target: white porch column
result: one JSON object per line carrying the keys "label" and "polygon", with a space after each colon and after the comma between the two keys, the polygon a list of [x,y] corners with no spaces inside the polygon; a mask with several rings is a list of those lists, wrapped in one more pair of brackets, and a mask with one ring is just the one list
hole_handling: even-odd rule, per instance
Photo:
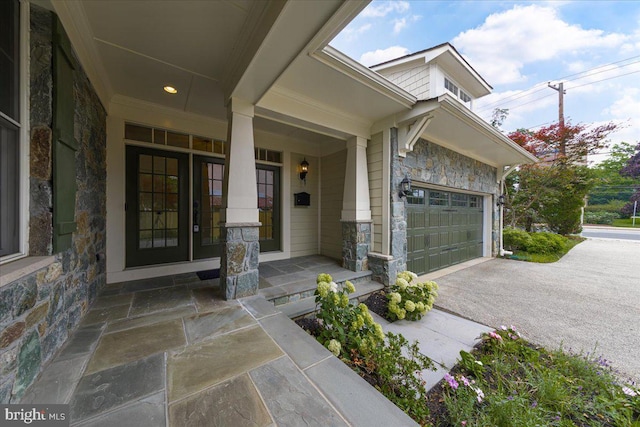
{"label": "white porch column", "polygon": [[342,221],[371,221],[369,182],[366,152],[367,142],[366,138],[356,136],[347,140],[347,153],[346,168],[343,198],[343,209],[341,213]]}
{"label": "white porch column", "polygon": [[227,151],[223,189],[223,247],[220,263],[220,282],[226,300],[234,299],[256,294],[258,290],[259,278],[258,266],[259,260],[259,216],[257,204],[257,193],[253,128],[254,105],[236,98],[232,98],[229,105]]}
{"label": "white porch column", "polygon": [[223,196],[224,220],[228,223],[257,223],[259,219],[257,204],[257,191],[255,171],[255,159],[253,126],[254,106],[240,99],[232,98],[229,104],[227,143],[228,153],[226,159]]}
{"label": "white porch column", "polygon": [[368,254],[371,249],[372,223],[370,206],[369,181],[366,152],[367,138],[353,137],[347,141],[347,155],[343,199],[343,209],[341,214],[342,230],[342,261],[343,267],[353,271],[359,271],[368,270]]}

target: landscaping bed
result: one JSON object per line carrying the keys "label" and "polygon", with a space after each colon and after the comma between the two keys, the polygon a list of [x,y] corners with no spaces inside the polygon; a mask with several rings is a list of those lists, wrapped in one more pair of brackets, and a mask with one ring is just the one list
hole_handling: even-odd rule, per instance
{"label": "landscaping bed", "polygon": [[547,232],[539,232],[529,233],[523,230],[511,228],[505,228],[504,233],[504,245],[506,249],[514,253],[508,257],[511,259],[541,263],[551,263],[557,261],[574,247],[586,239],[582,237],[573,235],[565,236]]}
{"label": "landscaping bed", "polygon": [[383,292],[372,293],[363,304],[350,305],[348,294],[356,290],[350,282],[346,283],[344,289],[339,289],[328,275],[319,275],[316,293],[317,317],[300,318],[295,322],[312,335],[358,374],[421,425],[430,426],[600,426],[640,427],[640,390],[635,383],[622,383],[608,361],[589,354],[574,354],[562,350],[550,351],[527,342],[513,327],[505,327],[487,334],[471,353],[461,352],[461,360],[441,382],[427,391],[420,373],[435,366],[427,357],[419,353],[417,343],[409,343],[402,335],[384,334],[369,312],[373,312],[390,321],[400,318],[419,319],[433,304],[437,286],[411,283],[415,275],[405,272],[387,294]]}

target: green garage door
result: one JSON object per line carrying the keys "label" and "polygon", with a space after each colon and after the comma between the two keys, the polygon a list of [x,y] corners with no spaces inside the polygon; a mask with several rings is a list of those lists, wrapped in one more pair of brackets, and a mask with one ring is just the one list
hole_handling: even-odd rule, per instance
{"label": "green garage door", "polygon": [[482,202],[482,196],[417,188],[407,199],[407,268],[419,275],[482,256],[483,217]]}

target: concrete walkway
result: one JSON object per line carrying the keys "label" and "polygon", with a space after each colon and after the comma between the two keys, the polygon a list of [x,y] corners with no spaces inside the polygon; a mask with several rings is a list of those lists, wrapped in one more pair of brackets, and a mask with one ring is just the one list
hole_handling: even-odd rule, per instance
{"label": "concrete walkway", "polygon": [[594,239],[579,244],[558,262],[549,264],[540,264],[501,259],[495,259],[437,278],[440,290],[436,306],[493,327],[513,324],[531,341],[553,349],[562,346],[575,352],[594,352],[613,362],[614,368],[620,369],[622,377],[632,377],[637,383],[640,379],[640,271],[640,242]]}
{"label": "concrete walkway", "polygon": [[[261,296],[245,298],[238,301],[222,301],[216,279],[201,281],[194,273],[109,285],[93,305],[80,326],[22,399],[22,403],[69,403],[72,426],[272,426],[298,426],[302,424],[321,426],[415,426],[413,421]],[[434,385],[454,363],[460,349],[469,350],[486,327],[434,310],[417,323],[405,322],[388,323],[381,319],[385,329],[420,341],[420,350],[440,364],[438,371],[425,373],[428,385]]]}

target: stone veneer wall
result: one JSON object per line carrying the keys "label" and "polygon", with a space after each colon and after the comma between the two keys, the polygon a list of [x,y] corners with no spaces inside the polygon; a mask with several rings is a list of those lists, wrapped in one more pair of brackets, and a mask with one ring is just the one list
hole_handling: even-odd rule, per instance
{"label": "stone veneer wall", "polygon": [[224,252],[221,257],[220,281],[226,300],[231,300],[257,294],[259,285],[259,253],[260,249],[259,242],[259,227],[251,224],[228,224],[223,227],[224,238],[223,247]]}
{"label": "stone veneer wall", "polygon": [[52,125],[52,17],[50,12],[31,4],[30,120],[31,124],[30,165],[30,230],[29,235],[30,255],[54,255],[55,261],[49,266],[0,288],[0,403],[18,402],[28,387],[36,378],[44,366],[61,347],[72,330],[76,328],[91,303],[106,280],[105,258],[106,232],[106,113],[83,70],[78,66],[74,74],[75,116],[75,136],[80,146],[76,156],[77,186],[75,219],[78,227],[73,236],[72,248],[62,253],[52,254],[52,180],[51,169]]}
{"label": "stone veneer wall", "polygon": [[[411,180],[426,184],[432,184],[451,188],[451,190],[473,191],[491,194],[495,198],[499,193],[496,168],[425,140],[421,139],[416,143],[412,152],[407,153],[405,158],[398,156],[397,129],[393,128],[390,133],[392,154],[391,169],[391,257],[369,255],[369,265],[375,279],[387,285],[394,282],[397,273],[406,270],[407,238],[407,219],[405,209],[405,199],[399,197],[398,189],[405,176],[409,176]],[[492,253],[497,253],[499,211],[492,202]]]}
{"label": "stone veneer wall", "polygon": [[342,234],[343,238],[342,249],[342,256],[343,268],[357,272],[369,269],[368,260],[368,254],[371,250],[372,232],[371,221],[342,221]]}

